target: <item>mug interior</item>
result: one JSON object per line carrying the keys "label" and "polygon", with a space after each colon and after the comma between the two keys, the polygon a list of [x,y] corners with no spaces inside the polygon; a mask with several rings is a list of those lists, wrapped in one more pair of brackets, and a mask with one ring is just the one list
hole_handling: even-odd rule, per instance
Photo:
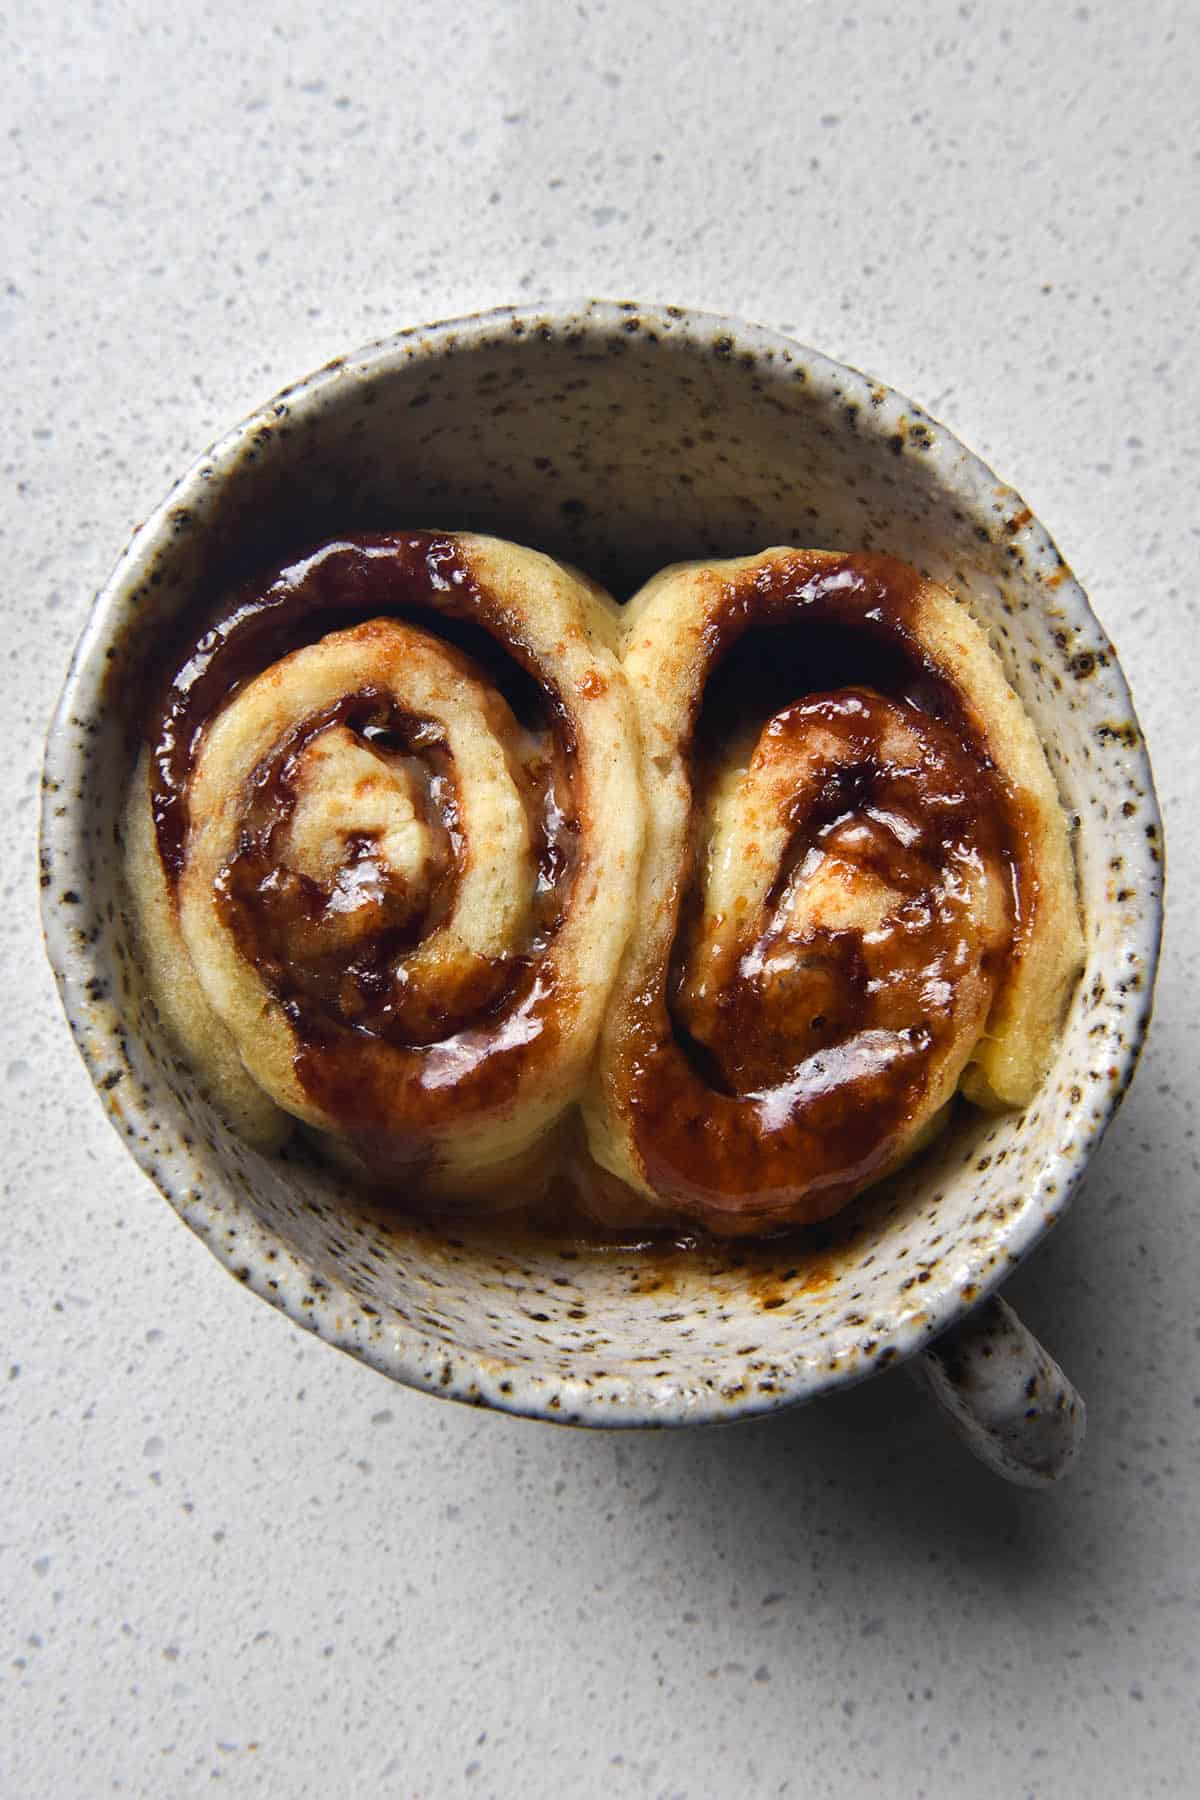
{"label": "mug interior", "polygon": [[[1057,552],[1021,500],[916,406],[868,379],[772,334],[670,309],[596,304],[542,314],[505,312],[406,334],[335,364],[266,406],[198,463],[126,549],[81,645],[48,746],[43,846],[46,931],[71,1024],[118,1131],[173,1205],[239,1278],[298,1321],[398,1379],[442,1393],[563,1420],[623,1424],[727,1418],[802,1398],[909,1354],[997,1284],[1062,1209],[1131,1072],[1149,1014],[1160,912],[1159,822],[1145,751],[1114,652]],[[985,625],[1040,733],[1072,821],[1088,952],[1049,1081],[1026,1112],[997,1119],[969,1113],[900,1179],[867,1196],[822,1232],[751,1247],[708,1245],[684,1255],[598,1252],[379,1218],[332,1174],[301,1157],[265,1158],[243,1147],[199,1099],[161,1037],[124,901],[119,818],[131,758],[128,714],[153,646],[182,614],[246,571],[344,529],[414,525],[492,531],[579,564],[623,597],[665,562],[780,545],[889,551],[946,582]]]}

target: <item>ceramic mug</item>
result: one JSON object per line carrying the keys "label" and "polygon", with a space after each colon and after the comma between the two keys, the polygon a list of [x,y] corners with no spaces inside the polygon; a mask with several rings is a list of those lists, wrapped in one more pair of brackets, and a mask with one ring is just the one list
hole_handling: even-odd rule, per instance
{"label": "ceramic mug", "polygon": [[[1131,1076],[1149,1020],[1161,918],[1161,831],[1149,761],[1114,650],[1052,542],[1019,497],[919,407],[868,377],[763,329],[670,307],[591,303],[490,313],[399,333],[288,388],[199,459],[132,539],[92,609],[48,740],[42,832],[43,925],[68,1020],[104,1104],[135,1158],[186,1222],[243,1283],[305,1327],[398,1381],[441,1395],[567,1423],[635,1427],[731,1420],[783,1408],[909,1359],[975,1449],[1010,1479],[1038,1485],[1069,1467],[1083,1431],[1082,1402],[995,1292],[1065,1207]],[[120,847],[122,794],[130,771],[129,691],[153,646],[184,608],[231,576],[341,530],[409,525],[482,530],[528,543],[583,567],[623,596],[659,566],[688,556],[741,554],[779,543],[890,552],[945,582],[985,626],[1044,743],[1071,822],[1086,934],[1086,961],[1046,1084],[1024,1113],[966,1118],[885,1190],[855,1204],[804,1257],[789,1243],[705,1246],[670,1260],[492,1238],[376,1218],[326,1170],[248,1150],[204,1104],[159,1032],[125,905]]]}

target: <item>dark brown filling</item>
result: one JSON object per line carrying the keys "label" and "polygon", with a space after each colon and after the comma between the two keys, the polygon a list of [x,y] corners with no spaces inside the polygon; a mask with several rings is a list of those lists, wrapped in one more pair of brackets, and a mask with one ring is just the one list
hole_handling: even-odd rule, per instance
{"label": "dark brown filling", "polygon": [[[837,742],[837,754],[810,772],[790,803],[787,850],[762,913],[705,973],[710,996],[703,1006],[686,996],[686,976],[700,950],[702,843],[690,845],[671,960],[638,1003],[623,1070],[634,1137],[649,1181],[662,1198],[687,1210],[799,1220],[825,1217],[884,1169],[927,1093],[932,1068],[954,1031],[961,982],[982,979],[994,993],[1019,935],[1028,851],[1018,812],[971,719],[967,702],[921,647],[911,626],[917,575],[891,559],[863,556],[815,567],[799,555],[732,583],[704,641],[705,678],[686,752],[698,812],[729,740],[750,721],[784,745],[817,729]],[[797,925],[787,903],[797,877],[829,855],[859,878],[885,883],[896,899],[868,930]],[[1000,885],[1003,928],[983,943],[962,897],[983,874]],[[884,748],[897,729],[920,749],[893,761]]]}
{"label": "dark brown filling", "polygon": [[[691,845],[670,962],[641,999],[622,1070],[634,1134],[650,1181],[669,1209],[753,1213],[761,1228],[825,1217],[883,1169],[926,1093],[931,1062],[953,1029],[954,988],[973,968],[997,985],[1020,934],[1029,879],[1027,835],[962,696],[922,648],[912,628],[917,574],[891,559],[856,555],[816,566],[799,554],[731,584],[703,642],[704,676],[686,750],[698,813],[734,736],[750,722],[802,739],[814,724],[838,737],[839,753],[796,796],[764,926],[728,953],[714,1004],[699,1015],[683,993],[699,927],[701,844]],[[482,666],[538,749],[522,763],[537,870],[525,934],[510,956],[456,967],[450,984],[412,995],[398,976],[405,958],[446,917],[468,852],[458,831],[455,773],[435,721],[413,718],[368,686],[297,725],[251,780],[237,851],[223,872],[217,901],[240,949],[286,1012],[297,1038],[296,1070],[307,1095],[355,1141],[363,1161],[411,1203],[433,1133],[455,1118],[504,1106],[530,1058],[554,1055],[558,998],[553,949],[578,864],[580,813],[574,739],[566,705],[447,538],[418,532],[339,539],[234,592],[172,659],[147,731],[152,751],[152,805],[167,879],[176,884],[186,856],[189,784],[208,723],[243,686],[286,654],[333,631],[386,615],[429,629]],[[364,925],[345,923],[333,889],[287,867],[279,848],[295,809],[298,760],[315,737],[338,726],[352,731],[376,756],[419,763],[436,869],[417,894],[374,870],[371,841],[351,844],[341,886],[360,878],[378,888]],[[794,929],[786,901],[811,852],[838,854],[901,894],[878,931]],[[957,888],[980,869],[1003,872],[1009,921],[1001,943],[981,946],[965,937]],[[896,765],[883,751],[884,736],[898,718],[920,739],[921,757]]]}
{"label": "dark brown filling", "polygon": [[188,786],[207,723],[253,678],[298,647],[380,615],[414,622],[464,651],[486,671],[523,725],[553,732],[566,764],[574,764],[574,743],[562,696],[548,690],[529,648],[512,631],[497,600],[479,587],[452,540],[427,531],[398,534],[359,534],[332,541],[263,576],[245,581],[205,615],[198,636],[195,618],[186,619],[153,678],[160,695],[147,720],[146,735],[152,754],[152,803],[160,853],[170,880],[177,881],[183,864],[188,827]]}
{"label": "dark brown filling", "polygon": [[[461,652],[465,673],[489,681],[507,701],[523,739],[505,746],[526,811],[536,866],[520,939],[504,957],[459,956],[428,985],[406,982],[404,960],[447,916],[468,858],[490,850],[462,842],[455,771],[437,721],[413,717],[369,685],[296,724],[245,786],[237,850],[220,876],[216,903],[241,953],[285,1012],[296,1038],[296,1071],[308,1097],[356,1138],[363,1158],[384,1177],[408,1172],[425,1160],[428,1134],[453,1117],[500,1107],[516,1088],[525,1059],[553,1054],[557,979],[552,952],[577,868],[580,830],[575,739],[567,708],[505,616],[499,602],[481,588],[451,542],[428,532],[340,539],[236,590],[178,652],[147,730],[152,752],[152,803],[160,854],[170,882],[177,885],[186,857],[189,785],[209,722],[248,682],[294,650],[329,633],[386,615],[414,624]],[[378,862],[370,836],[351,841],[332,884],[289,866],[285,848],[305,752],[323,733],[347,729],[378,759],[416,769],[435,865],[415,892]]]}

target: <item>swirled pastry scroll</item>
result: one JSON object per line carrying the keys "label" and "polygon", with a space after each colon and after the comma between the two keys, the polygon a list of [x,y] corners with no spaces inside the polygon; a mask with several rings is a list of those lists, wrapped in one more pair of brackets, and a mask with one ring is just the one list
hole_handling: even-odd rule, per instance
{"label": "swirled pastry scroll", "polygon": [[417,533],[340,539],[237,591],[173,672],[133,796],[130,825],[132,882],[168,1022],[214,1098],[258,1143],[271,1143],[284,1115],[308,1125],[342,1161],[411,1202],[492,1206],[551,1166],[556,1129],[580,1094],[616,968],[630,930],[642,828],[635,727],[627,689],[614,656],[615,604],[596,587],[541,554],[477,535]]}
{"label": "swirled pastry scroll", "polygon": [[595,1080],[584,1105],[593,1157],[641,1199],[646,1215],[689,1219],[719,1233],[751,1233],[822,1219],[900,1164],[935,1132],[957,1088],[984,1106],[1023,1106],[1042,1080],[1081,950],[1066,823],[1039,742],[982,631],[948,592],[887,557],[776,549],[757,557],[665,569],[631,601],[624,621],[623,665],[639,710],[648,819],[637,923],[606,1018]]}

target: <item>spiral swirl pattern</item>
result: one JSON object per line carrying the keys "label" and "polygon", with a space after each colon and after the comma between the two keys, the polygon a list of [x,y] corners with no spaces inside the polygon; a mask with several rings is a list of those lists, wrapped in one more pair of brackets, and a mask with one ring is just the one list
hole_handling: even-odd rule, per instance
{"label": "spiral swirl pattern", "polygon": [[980,630],[949,594],[888,558],[774,549],[756,558],[664,570],[629,604],[622,661],[639,709],[649,827],[638,901],[639,922],[613,996],[585,1109],[592,1154],[654,1213],[735,1235],[821,1219],[904,1160],[932,1134],[960,1083],[983,1105],[1024,1104],[1040,1082],[1081,952],[1072,871],[1062,811],[1034,732]]}
{"label": "spiral swirl pattern", "polygon": [[[158,872],[173,898],[178,957],[209,1013],[191,1044],[219,1091],[234,1060],[275,1106],[314,1129],[337,1156],[402,1199],[497,1204],[548,1161],[556,1126],[579,1095],[632,916],[642,823],[631,704],[611,648],[616,608],[600,591],[540,554],[465,533],[343,539],[238,592],[175,673],[156,723],[148,780]],[[237,1054],[218,1068],[210,1052],[215,1020]]]}

